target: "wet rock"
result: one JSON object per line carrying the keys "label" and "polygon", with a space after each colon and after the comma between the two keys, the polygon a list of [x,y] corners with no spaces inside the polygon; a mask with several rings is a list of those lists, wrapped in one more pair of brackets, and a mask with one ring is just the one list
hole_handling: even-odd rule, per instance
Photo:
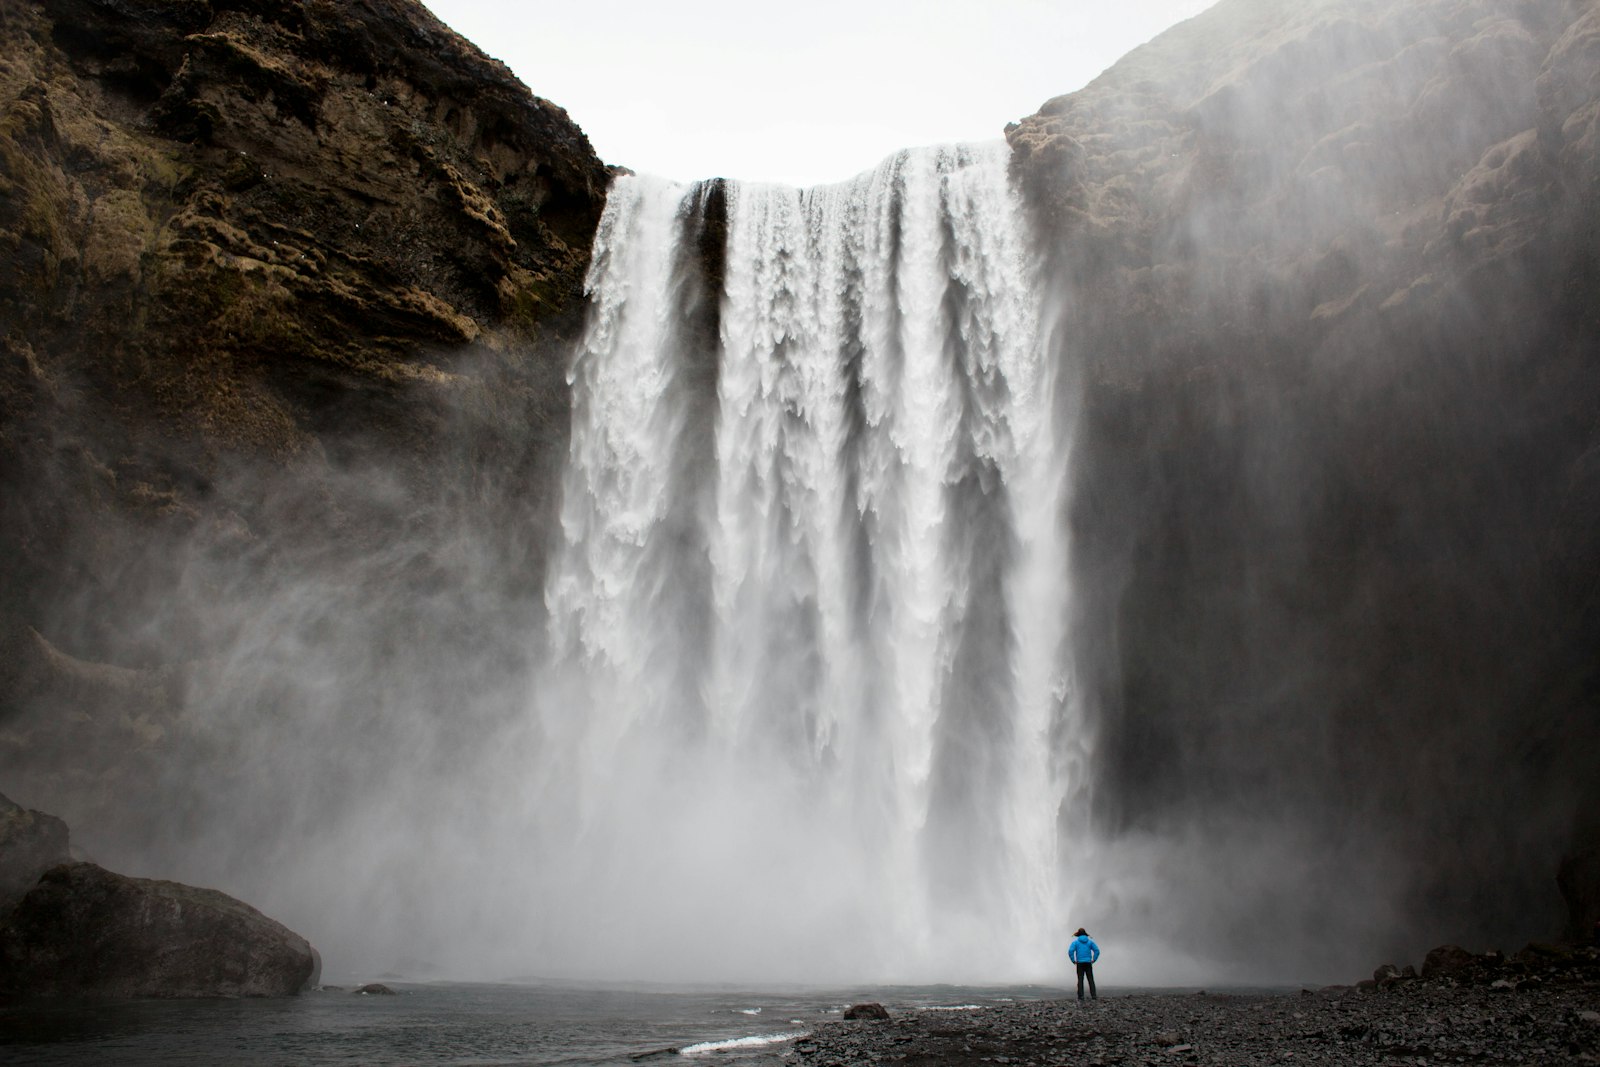
{"label": "wet rock", "polygon": [[1513,961],[1529,965],[1558,965],[1569,962],[1573,959],[1577,951],[1575,946],[1558,942],[1542,942],[1531,942],[1513,956]]}
{"label": "wet rock", "polygon": [[49,869],[0,926],[0,993],[13,996],[189,997],[293,995],[317,983],[321,960],[304,938],[245,904],[218,891],[115,874],[90,863],[70,863]]}
{"label": "wet rock", "polygon": [[[574,121],[412,0],[321,0],[309,4],[43,0],[7,7],[0,21],[0,240],[5,280],[0,296],[0,718],[7,728],[1,762],[10,789],[42,797],[68,794],[99,830],[137,846],[166,834],[172,807],[227,821],[230,795],[192,796],[193,774],[169,774],[216,705],[173,674],[216,651],[219,632],[171,590],[185,561],[307,548],[364,559],[366,538],[397,523],[413,530],[445,515],[438,502],[459,486],[502,476],[529,491],[513,510],[544,509],[566,444],[568,346],[583,322],[582,280],[611,177]],[[406,472],[407,491],[382,504],[343,485],[358,456],[384,455]],[[504,549],[521,561],[537,589],[541,562],[524,542]],[[240,471],[282,471],[281,493],[254,476],[230,478]],[[239,799],[257,812],[291,796]],[[270,716],[255,685],[239,697]],[[154,588],[164,622],[147,628]],[[472,630],[433,621],[436,633]],[[56,609],[84,605],[75,622]]]}
{"label": "wet rock", "polygon": [[70,860],[68,827],[61,819],[40,812],[24,809],[0,794],[0,919],[36,884],[45,870]]}
{"label": "wet rock", "polygon": [[847,1020],[886,1020],[890,1018],[890,1014],[882,1004],[874,1002],[869,1002],[852,1005],[843,1012],[843,1018]]}
{"label": "wet rock", "polygon": [[1477,957],[1463,948],[1453,945],[1444,945],[1431,950],[1425,958],[1421,973],[1423,978],[1428,979],[1468,975],[1478,967]]}
{"label": "wet rock", "polygon": [[397,995],[393,989],[382,983],[370,983],[361,986],[353,991],[355,994],[364,995]]}
{"label": "wet rock", "polygon": [[922,1064],[1145,1064],[1191,1062],[1239,1064],[1336,1063],[1346,1067],[1387,1067],[1400,1062],[1511,1062],[1547,1065],[1588,1062],[1600,1052],[1600,961],[1574,972],[1568,984],[1519,991],[1513,1004],[1486,984],[1419,980],[1400,983],[1381,996],[1355,996],[1349,988],[1278,995],[1236,994],[1143,994],[1102,998],[1094,1011],[1079,1011],[1073,998],[984,1008],[955,1018],[930,1018],[930,1013],[904,1012],[874,1027],[825,1023],[782,1057],[789,1062],[856,1064],[895,1061]]}
{"label": "wet rock", "polygon": [[[1385,896],[1398,929],[1494,929],[1509,901],[1544,901],[1562,855],[1574,937],[1600,919],[1600,850],[1567,826],[1600,806],[1583,796],[1595,749],[1593,703],[1573,689],[1537,728],[1508,711],[1463,725],[1454,713],[1486,685],[1512,703],[1528,682],[1514,662],[1591,664],[1600,628],[1588,579],[1600,558],[1600,435],[1586,411],[1600,384],[1595,318],[1551,295],[1592,291],[1600,120],[1600,12],[1557,0],[1420,0],[1402,5],[1339,2],[1307,5],[1225,0],[1133,52],[1081,91],[1049,101],[1007,131],[1020,181],[1051,243],[1048,278],[1066,309],[1058,328],[1083,358],[1074,487],[1085,520],[1075,541],[1075,601],[1086,618],[1117,619],[1117,639],[1085,642],[1078,666],[1088,687],[1104,693],[1100,782],[1129,823],[1238,811],[1239,794],[1202,783],[1249,781],[1248,797],[1333,796],[1353,765],[1367,772],[1362,836],[1405,860]],[[1572,513],[1522,542],[1532,561],[1544,536],[1562,542],[1554,554],[1489,580],[1490,553],[1458,561],[1462,592],[1422,579],[1411,598],[1354,607],[1351,589],[1396,587],[1413,547],[1474,540],[1476,532],[1526,513],[1526,498]],[[1277,924],[1249,923],[1248,902],[1215,926],[1228,950],[1291,964],[1342,940],[1330,904],[1350,891],[1308,892],[1297,882],[1278,898],[1299,897],[1320,937],[1285,941]],[[1230,645],[1284,634],[1342,650],[1291,682],[1276,664],[1237,677],[1214,669]],[[1300,722],[1327,729],[1293,761],[1272,758],[1252,724],[1285,699],[1279,685],[1291,684]],[[1479,824],[1471,784],[1491,774],[1509,736],[1542,753],[1500,787],[1518,802]],[[1537,445],[1517,429],[1491,444],[1479,418],[1429,415],[1430,404],[1492,412],[1511,393],[1526,399]],[[1515,494],[1484,485],[1418,492],[1432,464],[1504,474]],[[1340,694],[1392,692],[1396,634],[1410,659],[1404,702],[1350,711]],[[1281,612],[1238,590],[1246,578],[1291,590],[1318,608]],[[1302,485],[1305,496],[1279,510],[1261,508],[1260,485]],[[1335,805],[1305,807],[1306,833],[1347,826]],[[1444,848],[1431,828],[1465,819],[1476,831]],[[1178,916],[1198,887],[1187,884],[1152,910]],[[1549,646],[1542,619],[1584,617]],[[1211,935],[1190,925],[1160,932],[1191,947]],[[1507,610],[1524,620],[1529,637],[1506,644]],[[1525,814],[1547,800],[1556,816],[1537,830]],[[1503,375],[1490,382],[1461,371],[1482,362]],[[1523,389],[1520,375],[1566,384]],[[1393,517],[1425,513],[1403,533]],[[1412,753],[1433,754],[1421,779]]]}

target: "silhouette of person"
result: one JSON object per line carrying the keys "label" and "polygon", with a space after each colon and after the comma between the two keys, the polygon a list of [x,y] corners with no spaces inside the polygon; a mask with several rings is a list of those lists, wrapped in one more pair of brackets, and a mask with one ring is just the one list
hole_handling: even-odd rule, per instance
{"label": "silhouette of person", "polygon": [[1069,947],[1069,959],[1076,965],[1077,987],[1077,997],[1080,1003],[1084,1000],[1084,986],[1086,977],[1091,999],[1098,999],[1093,970],[1093,963],[1098,960],[1101,951],[1098,945],[1090,938],[1085,929],[1080,927]]}

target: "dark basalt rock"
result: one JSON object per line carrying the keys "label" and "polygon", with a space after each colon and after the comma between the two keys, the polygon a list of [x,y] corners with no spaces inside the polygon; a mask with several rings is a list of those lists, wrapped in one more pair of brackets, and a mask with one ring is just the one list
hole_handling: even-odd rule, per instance
{"label": "dark basalt rock", "polygon": [[1429,980],[1470,975],[1480,969],[1482,965],[1480,958],[1467,950],[1455,945],[1438,946],[1429,952],[1424,961],[1421,972],[1423,978]]}
{"label": "dark basalt rock", "polygon": [[69,861],[69,832],[65,822],[53,816],[23,808],[0,794],[0,920],[33,887],[46,870]]}
{"label": "dark basalt rock", "polygon": [[365,995],[396,995],[395,991],[386,985],[381,983],[368,983],[352,991],[354,994]]}
{"label": "dark basalt rock", "polygon": [[[1226,874],[1154,900],[1155,937],[1191,943],[1223,930],[1212,950],[1282,967],[1350,946],[1338,969],[1355,971],[1376,943],[1420,953],[1415,931],[1441,928],[1486,943],[1555,935],[1564,920],[1554,881],[1564,856],[1568,937],[1584,936],[1599,916],[1592,753],[1600,749],[1600,591],[1600,430],[1600,317],[1600,10],[1565,0],[1428,0],[1400,5],[1341,0],[1304,4],[1225,0],[1132,53],[1080,92],[1052,100],[1008,130],[1016,173],[1039,223],[1062,366],[1082,369],[1061,394],[1074,420],[1072,524],[1076,671],[1097,742],[1090,816],[1100,831],[1206,838],[1219,873],[1244,865],[1280,871],[1283,839],[1328,868],[1303,884],[1288,875],[1239,895]],[[1327,922],[1374,885],[1383,885],[1389,929],[1347,937]]]}
{"label": "dark basalt rock", "polygon": [[[463,688],[521,654],[509,624],[542,586],[542,524],[549,521],[568,420],[567,353],[583,318],[582,279],[611,176],[574,122],[413,0],[47,0],[0,5],[0,508],[0,776],[32,796],[70,798],[74,817],[137,853],[170,833],[159,811],[224,809],[241,823],[290,802],[287,794],[216,797],[199,774],[168,775],[160,769],[220,760],[210,729],[219,704],[247,704],[265,718],[305,702],[256,681],[198,677],[235,635],[205,618],[210,609],[315,565],[349,591],[331,614],[346,621],[385,594],[384,620],[420,679],[439,679],[439,708],[465,702]],[[502,579],[447,621],[438,606],[464,584],[448,548],[465,515],[478,519],[473,547]],[[143,805],[126,804],[130,781],[163,789]],[[221,756],[220,779],[249,773]],[[418,550],[394,554],[398,531]]]}
{"label": "dark basalt rock", "polygon": [[16,997],[192,997],[293,995],[316,984],[321,967],[316,953],[305,939],[240,901],[214,890],[115,874],[88,862],[56,866],[45,873],[0,926],[0,994]]}
{"label": "dark basalt rock", "polygon": [[890,1014],[882,1004],[875,1002],[869,1002],[852,1005],[844,1011],[843,1016],[844,1020],[861,1020],[880,1021],[890,1019]]}
{"label": "dark basalt rock", "polygon": [[1459,968],[1433,979],[1419,978],[1411,967],[1383,966],[1358,988],[1336,986],[1289,995],[1225,994],[1140,994],[1104,997],[1086,1007],[1067,999],[984,1008],[952,1018],[940,1013],[906,1012],[873,1027],[825,1023],[782,1055],[785,1062],[817,1065],[897,1061],[916,1064],[1073,1063],[1331,1063],[1380,1067],[1406,1059],[1557,1065],[1600,1061],[1600,953],[1585,947],[1553,944],[1529,947],[1536,955],[1562,959],[1545,977],[1493,977],[1504,961],[1495,952],[1478,956],[1451,945],[1436,951],[1438,960],[1455,960]]}

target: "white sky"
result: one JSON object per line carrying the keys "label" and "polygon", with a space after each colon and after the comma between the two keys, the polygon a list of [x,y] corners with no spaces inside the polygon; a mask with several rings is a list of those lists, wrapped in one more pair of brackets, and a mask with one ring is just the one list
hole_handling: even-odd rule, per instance
{"label": "white sky", "polygon": [[999,138],[1006,123],[1031,113],[1048,98],[1079,89],[1132,48],[1209,6],[1214,0],[864,0],[696,0],[690,4],[633,0],[424,0],[438,17],[489,54],[505,62],[533,92],[567,109],[604,161],[684,181],[715,176],[806,185],[842,180],[869,168],[901,147]]}

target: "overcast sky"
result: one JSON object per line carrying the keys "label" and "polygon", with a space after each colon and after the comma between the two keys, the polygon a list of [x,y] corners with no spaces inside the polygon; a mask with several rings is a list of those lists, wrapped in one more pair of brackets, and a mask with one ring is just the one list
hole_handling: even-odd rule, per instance
{"label": "overcast sky", "polygon": [[511,2],[507,0],[424,0],[437,17],[511,68],[535,93],[563,106],[586,133],[604,161],[677,179],[725,177],[806,185],[842,180],[867,169],[900,147],[999,138],[1006,123],[1031,113],[1048,98],[1080,88],[1130,49],[1209,6],[1214,0],[757,0]]}

